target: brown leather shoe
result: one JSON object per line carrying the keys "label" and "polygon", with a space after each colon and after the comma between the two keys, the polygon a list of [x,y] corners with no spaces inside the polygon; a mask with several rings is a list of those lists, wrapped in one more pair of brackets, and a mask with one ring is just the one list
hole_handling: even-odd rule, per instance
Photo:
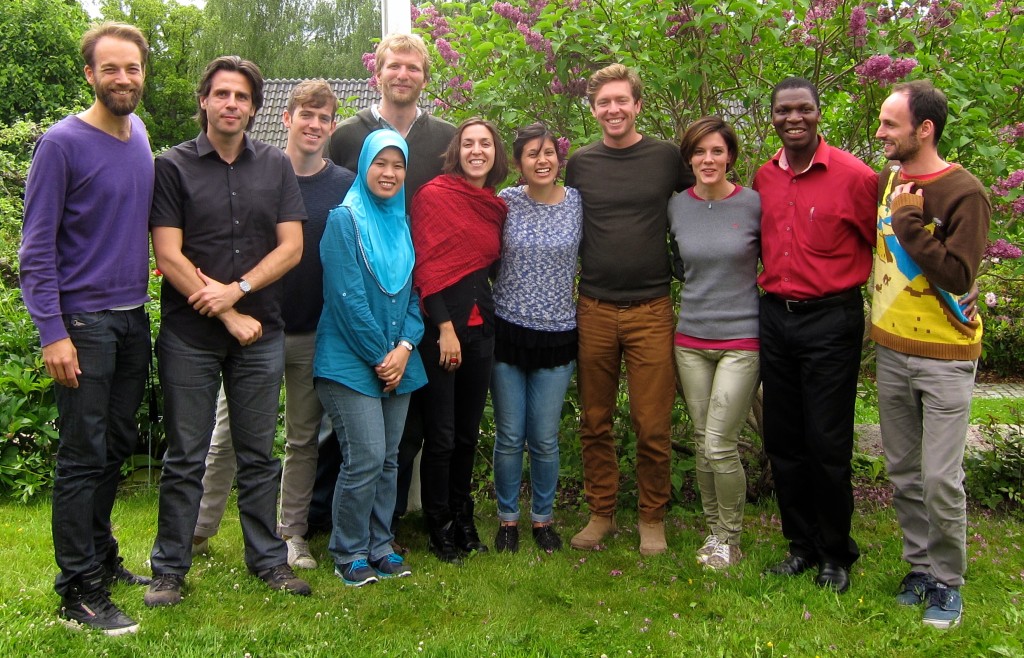
{"label": "brown leather shoe", "polygon": [[586,527],[584,528],[571,539],[570,544],[574,549],[581,550],[595,550],[601,543],[607,534],[616,532],[617,528],[613,516],[600,516],[592,514]]}
{"label": "brown leather shoe", "polygon": [[651,556],[663,553],[667,550],[667,543],[665,537],[664,523],[662,521],[650,522],[640,521],[638,527],[640,538],[639,553],[644,556]]}

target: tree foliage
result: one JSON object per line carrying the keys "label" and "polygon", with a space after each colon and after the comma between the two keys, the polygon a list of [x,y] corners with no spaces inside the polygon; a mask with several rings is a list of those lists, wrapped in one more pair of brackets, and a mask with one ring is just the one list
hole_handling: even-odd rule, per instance
{"label": "tree foliage", "polygon": [[209,22],[198,45],[205,61],[223,54],[236,54],[257,63],[267,78],[357,77],[366,73],[361,64],[361,53],[368,49],[372,38],[378,36],[380,23],[379,0],[208,0],[205,9]]}
{"label": "tree foliage", "polygon": [[[695,0],[689,3],[660,0],[512,0],[494,3],[424,2],[413,8],[415,28],[431,43],[436,55],[433,89],[444,112],[456,120],[478,113],[496,121],[508,136],[516,125],[543,119],[577,145],[599,137],[584,96],[586,77],[599,67],[617,61],[636,68],[645,82],[644,109],[638,120],[642,133],[675,140],[692,120],[706,114],[721,114],[735,123],[742,138],[737,174],[744,182],[780,146],[768,119],[771,86],[786,76],[801,75],[817,83],[822,95],[822,128],[829,142],[855,153],[873,166],[881,166],[881,151],[874,138],[879,107],[895,81],[928,76],[950,96],[951,116],[940,147],[948,159],[961,163],[989,185],[1024,168],[1024,124],[1017,123],[1024,113],[1024,3],[1018,0],[906,0],[893,3],[876,0],[812,0],[808,3],[759,2],[755,0]],[[997,200],[1000,209],[993,232],[1015,231],[1015,221],[1024,211],[1019,179]]]}
{"label": "tree foliage", "polygon": [[84,79],[79,52],[79,40],[88,23],[88,17],[78,2],[71,0],[3,0],[0,16],[0,92],[0,124],[8,125],[22,118],[38,121],[53,115],[63,108],[76,108],[89,102],[89,88]]}
{"label": "tree foliage", "polygon": [[196,50],[195,43],[197,36],[203,33],[207,21],[204,13],[194,6],[180,4],[174,0],[105,0],[100,7],[104,19],[127,22],[142,30],[151,46],[141,107],[138,112],[145,122],[154,146],[158,149],[195,137],[199,127],[193,119],[196,109],[195,88],[205,62]]}

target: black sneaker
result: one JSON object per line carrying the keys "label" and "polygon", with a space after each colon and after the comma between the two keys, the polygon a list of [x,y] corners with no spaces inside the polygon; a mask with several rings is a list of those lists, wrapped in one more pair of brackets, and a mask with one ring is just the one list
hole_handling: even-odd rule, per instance
{"label": "black sneaker", "polygon": [[936,583],[935,579],[931,575],[921,572],[912,571],[905,576],[902,580],[899,593],[896,596],[897,604],[909,606],[921,604],[926,600],[928,590],[934,587]]}
{"label": "black sneaker", "polygon": [[125,614],[110,600],[106,590],[101,588],[90,592],[73,593],[63,599],[61,608],[58,612],[61,623],[70,628],[77,630],[93,629],[109,636],[117,636],[136,632],[140,625]]}
{"label": "black sneaker", "polygon": [[516,553],[519,549],[519,534],[517,525],[499,525],[495,540],[495,550],[498,552],[505,552]]}
{"label": "black sneaker", "polygon": [[335,567],[335,575],[341,578],[346,586],[355,587],[360,587],[378,582],[377,572],[370,567],[366,559],[358,559],[351,562],[342,564]]}
{"label": "black sneaker", "polygon": [[410,568],[404,564],[404,559],[396,553],[392,553],[370,563],[379,578],[405,577],[409,576],[413,573]]}
{"label": "black sneaker", "polygon": [[311,594],[311,588],[307,582],[297,577],[294,573],[292,569],[286,562],[259,573],[258,577],[262,579],[271,589],[275,590],[284,591],[295,595],[308,596]]}
{"label": "black sneaker", "polygon": [[152,582],[150,578],[130,572],[124,565],[124,559],[119,555],[114,554],[113,558],[109,558],[102,565],[104,572],[104,585],[108,588],[115,583],[120,583],[128,585],[137,586],[149,585]]}
{"label": "black sneaker", "polygon": [[532,528],[533,537],[538,547],[548,553],[552,553],[562,548],[562,540],[551,524],[540,526],[536,526]]}
{"label": "black sneaker", "polygon": [[155,575],[144,595],[144,602],[147,607],[170,606],[176,605],[182,601],[181,592],[185,576],[167,573]]}

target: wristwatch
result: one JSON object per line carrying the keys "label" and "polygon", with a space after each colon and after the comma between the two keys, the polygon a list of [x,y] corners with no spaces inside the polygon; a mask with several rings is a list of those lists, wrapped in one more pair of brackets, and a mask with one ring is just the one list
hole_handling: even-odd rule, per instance
{"label": "wristwatch", "polygon": [[409,341],[404,339],[401,339],[397,341],[396,345],[401,346],[405,348],[410,352],[414,351],[415,346]]}
{"label": "wristwatch", "polygon": [[246,296],[252,292],[252,287],[250,283],[244,279],[239,279],[237,283],[243,294],[243,296]]}

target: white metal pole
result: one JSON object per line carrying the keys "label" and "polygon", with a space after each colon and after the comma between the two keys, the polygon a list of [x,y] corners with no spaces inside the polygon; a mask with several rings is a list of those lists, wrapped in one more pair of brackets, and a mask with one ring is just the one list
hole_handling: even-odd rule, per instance
{"label": "white metal pole", "polygon": [[382,37],[392,33],[411,33],[411,5],[410,0],[382,0],[381,8],[382,26]]}

